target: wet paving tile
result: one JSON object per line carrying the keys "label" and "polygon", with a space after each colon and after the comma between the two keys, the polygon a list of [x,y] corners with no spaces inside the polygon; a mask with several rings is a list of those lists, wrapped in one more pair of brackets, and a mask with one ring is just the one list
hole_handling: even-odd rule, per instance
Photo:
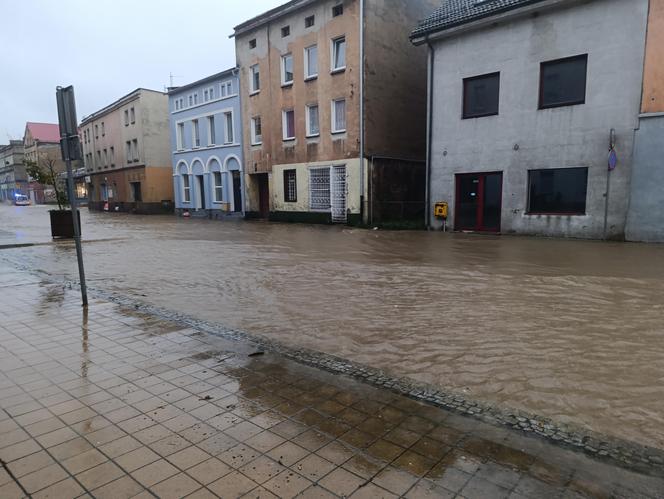
{"label": "wet paving tile", "polygon": [[[81,369],[81,314],[75,300],[66,292],[59,307],[45,306],[45,316],[35,323],[25,307],[23,329],[0,329],[0,455],[19,481],[37,497],[66,497],[86,493],[91,497],[129,497],[144,494],[162,497],[259,497],[263,498],[398,497],[414,498],[495,497],[609,496],[658,498],[664,496],[664,481],[608,466],[542,441],[513,437],[509,430],[488,425],[347,379],[304,367],[272,354],[249,359],[244,346],[97,300],[89,307],[87,354],[96,360]],[[23,287],[11,306],[17,311],[41,297],[47,287]],[[22,497],[22,493],[8,474],[0,472],[0,498]],[[39,327],[44,320],[58,327]]]}

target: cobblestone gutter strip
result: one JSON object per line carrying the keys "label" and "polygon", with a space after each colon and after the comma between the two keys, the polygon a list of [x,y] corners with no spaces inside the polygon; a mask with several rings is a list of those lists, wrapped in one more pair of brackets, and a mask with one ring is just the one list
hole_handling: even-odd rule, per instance
{"label": "cobblestone gutter strip", "polygon": [[[566,425],[556,423],[549,419],[518,410],[493,407],[441,388],[421,383],[408,378],[391,376],[382,371],[331,355],[307,349],[294,348],[272,340],[241,331],[228,329],[222,325],[144,303],[132,298],[88,287],[89,294],[141,313],[176,322],[199,331],[236,341],[250,343],[258,349],[273,352],[300,363],[336,374],[343,374],[377,387],[492,424],[509,427],[528,435],[543,438],[560,446],[576,450],[597,459],[602,460],[649,475],[664,476],[664,450],[645,446]],[[39,272],[40,277],[53,284],[63,285],[71,289],[78,289],[78,283],[59,280]],[[11,262],[16,267],[34,274],[34,269]]]}

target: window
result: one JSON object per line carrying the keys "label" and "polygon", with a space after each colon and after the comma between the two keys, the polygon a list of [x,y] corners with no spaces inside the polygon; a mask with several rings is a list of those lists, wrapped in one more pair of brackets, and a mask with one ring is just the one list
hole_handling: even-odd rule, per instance
{"label": "window", "polygon": [[320,132],[319,123],[319,108],[317,104],[313,105],[306,106],[306,133],[308,137],[318,136]]}
{"label": "window", "polygon": [[188,98],[189,106],[191,107],[193,104],[193,95],[189,95]]}
{"label": "window", "polygon": [[180,102],[179,100],[175,100],[175,109],[176,111],[180,109]]}
{"label": "window", "polygon": [[132,141],[133,151],[133,157],[134,161],[139,161],[139,154],[138,145],[138,141],[137,139],[133,139]]}
{"label": "window", "polygon": [[310,169],[310,182],[309,186],[310,202],[310,210],[329,210],[331,206],[330,201],[330,167],[325,167],[323,168],[314,168]]}
{"label": "window", "polygon": [[180,109],[184,109],[184,98],[180,98],[179,100],[180,102]]}
{"label": "window", "polygon": [[262,143],[262,134],[261,117],[255,117],[251,119],[251,141],[252,145],[258,145]]}
{"label": "window", "polygon": [[529,171],[528,213],[539,214],[585,214],[586,206],[588,168],[559,168],[555,169],[533,170]]}
{"label": "window", "polygon": [[196,118],[195,120],[192,120],[192,124],[193,144],[193,148],[197,148],[200,147],[200,137],[199,122]]}
{"label": "window", "polygon": [[209,98],[209,92],[210,91],[206,90],[204,92],[204,101],[207,102],[208,102]]}
{"label": "window", "polygon": [[101,151],[99,150],[95,153],[97,153],[97,166],[99,169],[102,165],[102,160]]}
{"label": "window", "polygon": [[253,39],[249,40],[249,48],[252,49],[256,48],[256,44],[257,45],[256,39]]}
{"label": "window", "polygon": [[184,150],[185,148],[185,136],[184,123],[178,123],[177,126],[177,149],[180,150]]}
{"label": "window", "polygon": [[332,101],[332,133],[338,133],[346,131],[346,103],[345,99],[341,99]]}
{"label": "window", "polygon": [[222,88],[225,87],[226,92],[226,96],[227,94],[229,96],[233,94],[232,89],[232,82],[229,81],[222,84]]}
{"label": "window", "polygon": [[463,79],[463,118],[474,118],[495,115],[499,113],[499,89],[500,73],[495,73],[469,78]]}
{"label": "window", "polygon": [[216,144],[216,133],[214,116],[208,116],[207,121],[208,119],[208,145],[210,146]]}
{"label": "window", "polygon": [[125,145],[126,151],[126,159],[127,163],[131,163],[132,161],[131,141],[126,141]]}
{"label": "window", "polygon": [[258,65],[254,65],[250,67],[251,71],[251,93],[255,93],[259,91],[260,89],[260,74],[259,67]]}
{"label": "window", "polygon": [[312,15],[305,18],[305,28],[308,28],[314,26],[315,22],[315,17],[316,16]]}
{"label": "window", "polygon": [[587,54],[579,56],[541,63],[540,72],[540,93],[539,108],[541,109],[585,103],[587,68]]}
{"label": "window", "polygon": [[103,159],[104,159],[103,163],[105,167],[108,167],[108,151],[109,150],[105,149],[103,151]]}
{"label": "window", "polygon": [[283,139],[284,140],[291,140],[295,138],[295,121],[294,110],[287,110],[282,112]]}
{"label": "window", "polygon": [[231,112],[224,113],[225,125],[225,144],[233,144],[234,140],[233,114]]}
{"label": "window", "polygon": [[296,202],[297,200],[296,170],[292,169],[284,170],[283,174],[284,184],[284,196],[285,202]]}
{"label": "window", "polygon": [[190,180],[189,175],[185,173],[186,174],[182,174],[183,195],[183,199],[185,203],[189,203],[191,198]]}
{"label": "window", "polygon": [[333,17],[337,17],[343,15],[343,4],[341,4],[334,6],[332,9],[332,13]]}
{"label": "window", "polygon": [[345,37],[340,37],[332,41],[332,71],[339,71],[345,69],[346,63],[346,42]]}
{"label": "window", "polygon": [[97,140],[99,136],[98,129],[98,125],[95,124],[94,129],[95,127],[95,137]]}
{"label": "window", "polygon": [[114,167],[115,165],[115,151],[113,146],[111,146],[110,149],[110,157],[111,167]]}
{"label": "window", "polygon": [[194,105],[197,105],[198,103],[198,94],[196,93],[193,94],[193,99]]}
{"label": "window", "polygon": [[286,37],[290,35],[290,26],[285,26],[281,28],[281,35],[282,37]]}
{"label": "window", "polygon": [[135,111],[134,107],[131,107],[130,109],[130,113],[131,123],[134,124],[136,120],[135,117]]}
{"label": "window", "polygon": [[215,171],[213,174],[214,202],[222,202],[223,198],[223,193],[222,176],[221,172]]}
{"label": "window", "polygon": [[104,122],[101,122],[101,133],[102,137],[105,136],[105,126]]}
{"label": "window", "polygon": [[292,54],[288,54],[283,56],[282,57],[281,71],[282,81],[281,81],[282,85],[289,85],[293,83],[293,59]]}
{"label": "window", "polygon": [[215,94],[214,87],[211,87],[209,90],[209,94],[210,100],[213,100],[215,98]]}
{"label": "window", "polygon": [[305,79],[309,79],[317,77],[318,73],[318,65],[317,48],[317,44],[309,47],[305,48],[304,57],[304,67]]}

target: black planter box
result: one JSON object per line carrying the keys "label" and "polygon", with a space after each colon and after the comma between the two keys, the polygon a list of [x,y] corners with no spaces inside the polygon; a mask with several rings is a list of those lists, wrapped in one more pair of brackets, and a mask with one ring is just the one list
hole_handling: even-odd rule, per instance
{"label": "black planter box", "polygon": [[[73,219],[71,210],[50,210],[51,233],[53,238],[74,238],[74,230]],[[80,220],[80,211],[77,211],[78,216],[79,234],[80,234],[81,225]]]}

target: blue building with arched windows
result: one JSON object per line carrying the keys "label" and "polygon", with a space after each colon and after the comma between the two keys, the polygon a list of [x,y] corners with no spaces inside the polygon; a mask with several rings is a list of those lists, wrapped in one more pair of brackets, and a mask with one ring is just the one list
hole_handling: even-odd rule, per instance
{"label": "blue building with arched windows", "polygon": [[215,218],[242,214],[244,210],[243,196],[242,139],[241,112],[239,90],[239,74],[236,67],[180,87],[169,89],[169,108],[175,205],[177,215],[188,213],[192,216]]}

